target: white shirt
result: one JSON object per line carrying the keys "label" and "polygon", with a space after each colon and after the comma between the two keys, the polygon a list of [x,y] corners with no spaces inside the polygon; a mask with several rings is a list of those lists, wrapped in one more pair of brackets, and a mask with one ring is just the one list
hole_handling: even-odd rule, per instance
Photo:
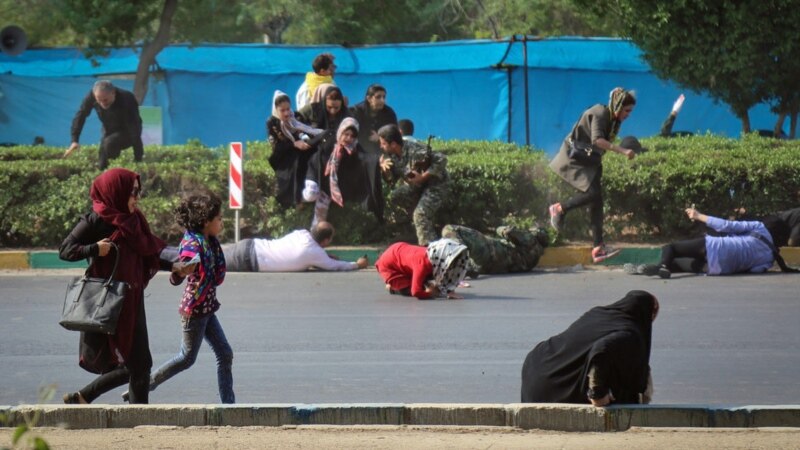
{"label": "white shirt", "polygon": [[295,108],[299,111],[303,107],[309,103],[311,95],[308,91],[308,84],[304,81],[299,88],[296,93],[295,100]]}
{"label": "white shirt", "polygon": [[357,263],[336,260],[330,257],[325,251],[312,237],[308,230],[297,230],[281,238],[272,240],[264,239],[253,239],[259,272],[288,272],[305,271],[312,267],[329,271],[345,271],[358,269]]}

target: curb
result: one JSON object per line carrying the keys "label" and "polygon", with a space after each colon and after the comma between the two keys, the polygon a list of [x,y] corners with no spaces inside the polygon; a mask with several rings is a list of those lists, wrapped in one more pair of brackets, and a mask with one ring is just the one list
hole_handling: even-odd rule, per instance
{"label": "curb", "polygon": [[465,426],[485,426],[577,432],[603,432],[624,431],[632,427],[711,428],[800,427],[800,405],[785,405],[718,407],[695,405],[632,405],[598,408],[586,405],[549,404],[307,404],[176,405],[40,405],[0,406],[0,417],[5,417],[0,426],[14,427],[26,424],[26,420],[38,414],[36,426],[78,429],[130,428],[138,426],[229,426],[233,427],[303,425],[334,425],[341,426],[364,425]]}
{"label": "curb", "polygon": [[[69,262],[60,260],[56,251],[0,251],[0,270],[51,269],[87,268],[87,261]],[[561,247],[547,247],[537,267],[547,268],[568,267],[579,265],[587,266],[591,264],[591,246],[565,246]],[[658,263],[660,256],[660,245],[649,247],[630,247],[622,248],[620,254],[612,259],[596,264],[600,266],[620,266],[627,263],[637,264],[649,264]],[[373,265],[384,249],[376,247],[333,247],[328,249],[329,253],[343,260],[354,261],[365,254]],[[782,247],[780,251],[787,264],[794,265],[800,265],[800,247]]]}

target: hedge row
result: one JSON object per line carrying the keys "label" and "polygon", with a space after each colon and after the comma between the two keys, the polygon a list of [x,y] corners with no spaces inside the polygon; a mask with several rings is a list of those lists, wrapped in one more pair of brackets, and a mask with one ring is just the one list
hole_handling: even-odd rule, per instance
{"label": "hedge row", "polygon": [[[796,206],[800,197],[800,143],[749,136],[739,140],[710,136],[696,136],[683,138],[643,140],[650,151],[630,162],[614,154],[606,156],[604,178],[608,239],[662,240],[690,233],[692,224],[686,220],[682,210],[693,203],[704,212],[727,217],[740,207],[755,215]],[[485,231],[506,222],[526,226],[547,224],[546,205],[576,192],[547,169],[548,159],[543,152],[498,142],[438,141],[433,146],[447,154],[453,194],[438,223],[460,223]],[[77,217],[90,209],[88,193],[93,178],[100,174],[96,167],[96,147],[86,146],[68,159],[62,159],[63,148],[25,146],[0,149],[0,245],[7,247],[56,247],[76,223]],[[144,163],[134,163],[129,149],[111,163],[141,173],[144,192],[140,205],[155,231],[171,242],[177,242],[181,233],[171,213],[182,194],[205,186],[227,199],[227,150],[192,143],[182,146],[147,146]],[[299,209],[282,210],[274,200],[275,176],[266,159],[271,150],[264,141],[245,144],[245,207],[240,213],[241,236],[280,236],[293,229],[309,225],[313,208],[309,205]],[[393,220],[400,216],[387,206],[387,221],[382,225],[370,214],[356,207],[332,208],[330,219],[337,227],[337,244],[387,243],[395,239],[414,237],[410,225]],[[565,239],[589,239],[587,215],[576,213],[568,217]],[[233,238],[233,213],[226,213],[225,240]]]}

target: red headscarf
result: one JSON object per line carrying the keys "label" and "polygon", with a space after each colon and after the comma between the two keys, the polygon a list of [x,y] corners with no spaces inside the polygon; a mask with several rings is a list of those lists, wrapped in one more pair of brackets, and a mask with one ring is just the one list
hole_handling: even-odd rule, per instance
{"label": "red headscarf", "polygon": [[[143,301],[143,292],[149,281],[159,269],[159,254],[166,245],[164,241],[152,234],[146,219],[139,209],[129,212],[128,203],[139,175],[129,170],[121,168],[114,168],[104,172],[94,180],[90,192],[94,212],[105,222],[117,228],[109,238],[119,247],[119,265],[114,279],[129,283],[130,287],[121,312],[114,341],[123,356],[127,357],[130,350],[139,302]],[[116,255],[112,252],[106,257],[97,259],[91,269],[93,276],[108,277],[112,271]]]}

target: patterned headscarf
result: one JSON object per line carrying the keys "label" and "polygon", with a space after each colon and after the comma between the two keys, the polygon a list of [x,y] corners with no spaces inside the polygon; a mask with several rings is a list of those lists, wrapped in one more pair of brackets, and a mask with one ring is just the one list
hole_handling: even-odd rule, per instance
{"label": "patterned headscarf", "polygon": [[608,106],[611,117],[611,130],[608,141],[613,142],[618,134],[621,124],[617,119],[617,115],[623,108],[623,101],[630,92],[621,87],[615,87],[609,94],[609,102]]}
{"label": "patterned headscarf", "polygon": [[349,128],[354,128],[358,133],[359,129],[359,124],[354,118],[348,117],[341,121],[336,134],[336,143],[333,151],[329,159],[324,172],[324,176],[330,176],[330,183],[331,199],[342,207],[343,205],[343,198],[338,185],[338,167],[344,152],[350,155],[355,151],[358,140],[354,139],[350,146],[346,146],[339,143],[345,130]]}
{"label": "patterned headscarf", "polygon": [[450,239],[441,239],[430,243],[427,249],[427,255],[433,268],[434,283],[443,296],[455,290],[459,284],[466,276],[469,253],[467,247]]}

